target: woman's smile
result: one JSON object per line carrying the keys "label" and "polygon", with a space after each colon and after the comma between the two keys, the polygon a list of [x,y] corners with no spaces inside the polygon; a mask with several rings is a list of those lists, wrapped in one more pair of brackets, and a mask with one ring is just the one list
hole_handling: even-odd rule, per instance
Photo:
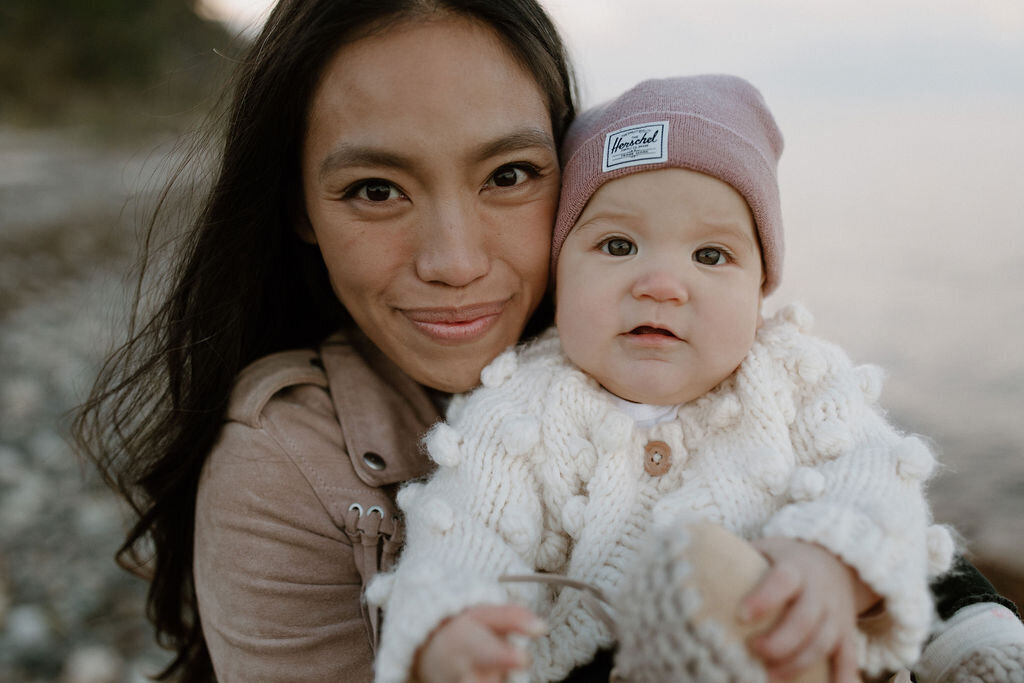
{"label": "woman's smile", "polygon": [[475,341],[487,334],[496,324],[504,311],[509,299],[493,302],[446,308],[424,308],[398,309],[418,331],[437,342],[457,344]]}

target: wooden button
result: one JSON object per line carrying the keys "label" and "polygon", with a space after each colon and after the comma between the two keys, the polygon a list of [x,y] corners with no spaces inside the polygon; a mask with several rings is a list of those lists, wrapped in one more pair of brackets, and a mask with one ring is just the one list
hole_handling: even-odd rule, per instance
{"label": "wooden button", "polygon": [[669,469],[671,465],[671,449],[664,441],[649,441],[644,448],[645,453],[644,466],[645,471],[651,476],[660,476],[666,473]]}

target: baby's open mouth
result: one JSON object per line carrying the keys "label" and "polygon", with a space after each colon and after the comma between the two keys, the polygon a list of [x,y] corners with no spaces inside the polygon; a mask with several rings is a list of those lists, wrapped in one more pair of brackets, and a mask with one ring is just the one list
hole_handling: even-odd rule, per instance
{"label": "baby's open mouth", "polygon": [[670,331],[662,328],[643,325],[645,326],[639,326],[630,331],[629,334],[634,335],[639,335],[656,334],[675,338],[677,336]]}

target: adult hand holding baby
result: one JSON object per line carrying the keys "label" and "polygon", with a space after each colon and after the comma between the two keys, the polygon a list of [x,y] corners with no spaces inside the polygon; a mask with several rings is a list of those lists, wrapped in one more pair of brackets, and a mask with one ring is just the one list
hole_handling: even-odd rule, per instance
{"label": "adult hand holding baby", "polygon": [[531,611],[518,605],[481,605],[469,608],[442,623],[431,635],[417,653],[413,667],[414,679],[420,683],[501,683],[509,672],[529,667],[529,657],[523,649],[510,642],[509,636],[519,634],[533,638],[546,632],[546,624]]}

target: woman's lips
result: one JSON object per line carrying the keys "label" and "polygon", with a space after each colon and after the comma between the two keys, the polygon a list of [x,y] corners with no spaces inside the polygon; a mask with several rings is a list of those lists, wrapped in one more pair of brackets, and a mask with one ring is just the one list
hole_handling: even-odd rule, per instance
{"label": "woman's lips", "polygon": [[417,330],[434,340],[443,343],[462,343],[474,341],[484,336],[497,322],[505,308],[507,300],[459,307],[437,308],[399,309]]}

